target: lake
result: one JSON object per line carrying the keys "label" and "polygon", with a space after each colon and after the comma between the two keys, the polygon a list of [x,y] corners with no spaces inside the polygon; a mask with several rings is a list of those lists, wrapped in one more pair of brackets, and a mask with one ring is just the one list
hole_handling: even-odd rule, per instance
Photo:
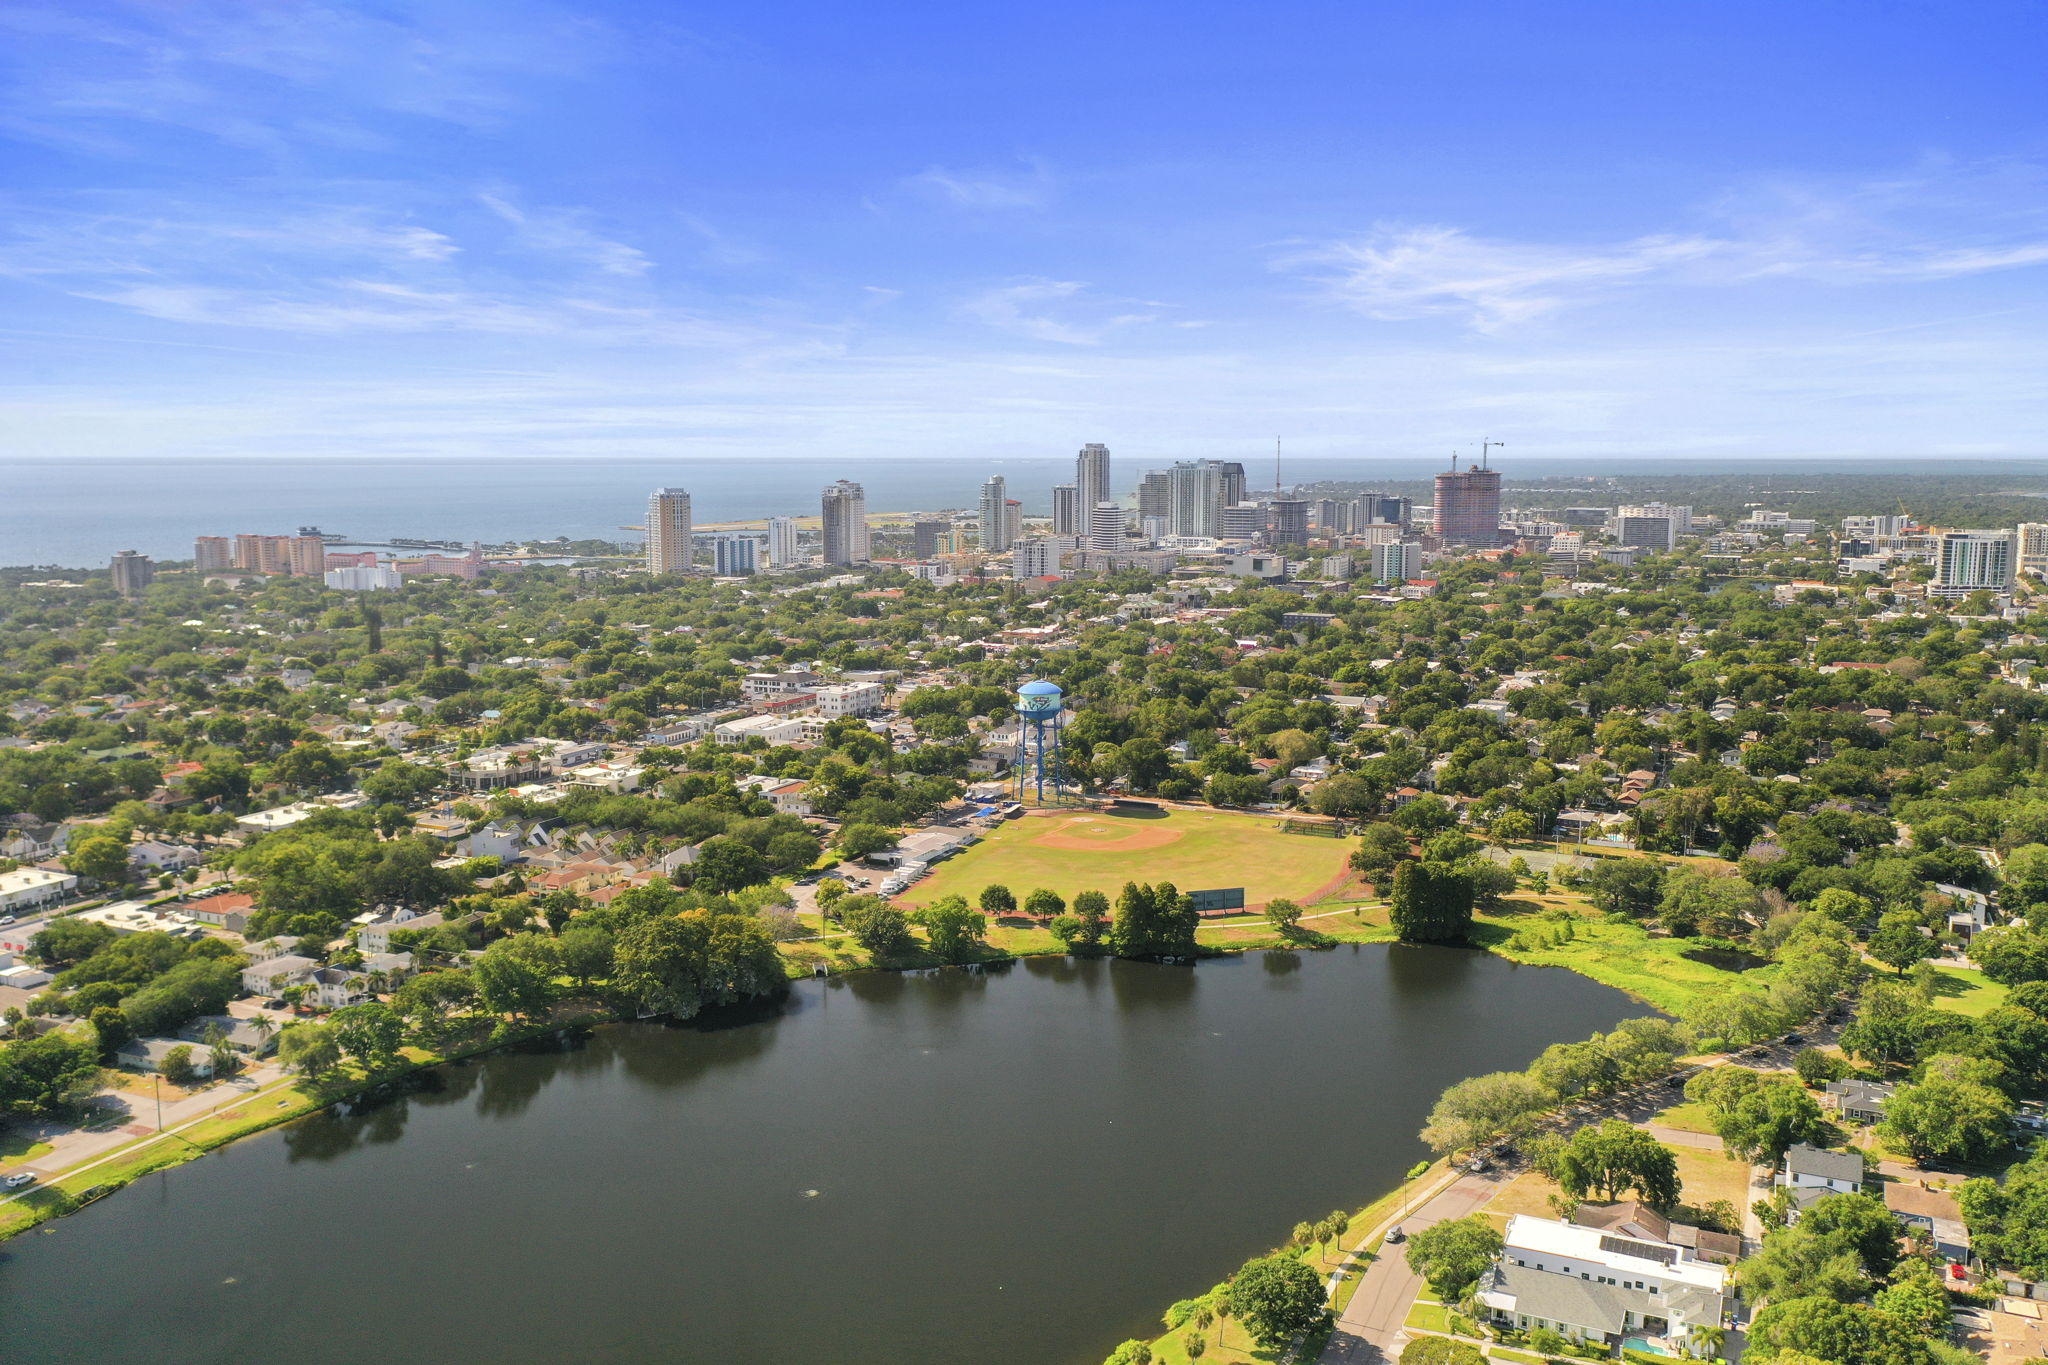
{"label": "lake", "polygon": [[694,1026],[610,1025],[553,1048],[506,1052],[428,1072],[419,1091],[354,1113],[319,1114],[140,1182],[70,1218],[0,1246],[0,1355],[11,1365],[80,1361],[223,1365],[227,1362],[815,1362],[819,1365],[1094,1365],[1121,1338],[1157,1331],[1157,1313],[1283,1239],[1294,1222],[1369,1203],[1425,1154],[1415,1134],[1440,1089],[1463,1076],[1525,1065],[1549,1042],[1580,1039],[1648,1008],[1578,975],[1448,948],[1350,944],[1330,952],[1249,954],[1186,966],[1032,958],[992,974],[859,975],[799,985],[784,1005]]}

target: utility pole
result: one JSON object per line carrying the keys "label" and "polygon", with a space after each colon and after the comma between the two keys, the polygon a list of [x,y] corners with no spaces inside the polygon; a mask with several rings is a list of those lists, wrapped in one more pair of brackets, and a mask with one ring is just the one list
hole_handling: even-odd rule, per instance
{"label": "utility pole", "polygon": [[1282,495],[1281,472],[1281,438],[1276,435],[1275,448],[1275,473],[1274,496],[1277,501]]}

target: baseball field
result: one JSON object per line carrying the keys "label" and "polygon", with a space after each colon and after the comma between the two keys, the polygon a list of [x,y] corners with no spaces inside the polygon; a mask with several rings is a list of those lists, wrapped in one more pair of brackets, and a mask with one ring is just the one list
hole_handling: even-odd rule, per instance
{"label": "baseball field", "polygon": [[1343,883],[1351,841],[1282,832],[1273,817],[1160,807],[1121,811],[1032,812],[992,830],[982,842],[942,864],[898,899],[901,904],[923,906],[955,893],[973,901],[985,884],[1006,884],[1020,900],[1033,888],[1049,888],[1070,902],[1081,890],[1101,890],[1113,900],[1124,882],[1171,882],[1183,891],[1243,887],[1248,909],[1282,896],[1307,906],[1335,892]]}

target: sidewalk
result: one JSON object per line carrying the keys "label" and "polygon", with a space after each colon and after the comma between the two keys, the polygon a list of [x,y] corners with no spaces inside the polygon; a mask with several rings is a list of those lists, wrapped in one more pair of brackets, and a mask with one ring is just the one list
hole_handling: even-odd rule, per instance
{"label": "sidewalk", "polygon": [[47,1138],[53,1150],[12,1168],[9,1173],[26,1170],[38,1175],[38,1188],[62,1178],[78,1168],[157,1135],[203,1119],[217,1111],[247,1101],[278,1081],[289,1079],[287,1073],[275,1063],[260,1063],[217,1085],[162,1106],[162,1122],[159,1128],[156,1106],[148,1093],[116,1090],[101,1095],[101,1107],[120,1111],[115,1123],[99,1129],[72,1129]]}

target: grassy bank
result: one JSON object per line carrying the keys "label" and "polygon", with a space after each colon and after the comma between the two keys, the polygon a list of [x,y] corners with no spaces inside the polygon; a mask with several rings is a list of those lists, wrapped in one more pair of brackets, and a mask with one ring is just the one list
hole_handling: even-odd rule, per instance
{"label": "grassy bank", "polygon": [[609,1021],[616,1016],[579,1007],[552,1020],[507,1034],[482,1026],[433,1050],[413,1046],[402,1049],[403,1064],[370,1075],[353,1066],[339,1069],[317,1084],[305,1080],[267,1086],[238,1101],[227,1101],[218,1112],[168,1132],[145,1136],[89,1162],[85,1169],[62,1176],[0,1207],[0,1241],[77,1210],[147,1174],[183,1164],[233,1142],[413,1075],[422,1070],[570,1028]]}
{"label": "grassy bank", "polygon": [[[1405,1205],[1447,1175],[1446,1165],[1436,1161],[1414,1179],[1405,1182],[1352,1215],[1335,1245],[1353,1250],[1323,1256],[1314,1247],[1293,1249],[1293,1254],[1326,1279],[1343,1266],[1343,1275],[1332,1296],[1333,1311],[1341,1315],[1368,1266],[1379,1256],[1382,1226],[1401,1213]],[[1206,1333],[1207,1349],[1199,1365],[1267,1365],[1284,1357],[1284,1349],[1256,1348],[1241,1324],[1229,1322],[1227,1332],[1219,1336],[1220,1321]],[[1194,1327],[1188,1325],[1164,1332],[1150,1342],[1155,1365],[1191,1365],[1184,1341]],[[1324,1336],[1306,1342],[1298,1360],[1313,1360],[1322,1348]]]}

